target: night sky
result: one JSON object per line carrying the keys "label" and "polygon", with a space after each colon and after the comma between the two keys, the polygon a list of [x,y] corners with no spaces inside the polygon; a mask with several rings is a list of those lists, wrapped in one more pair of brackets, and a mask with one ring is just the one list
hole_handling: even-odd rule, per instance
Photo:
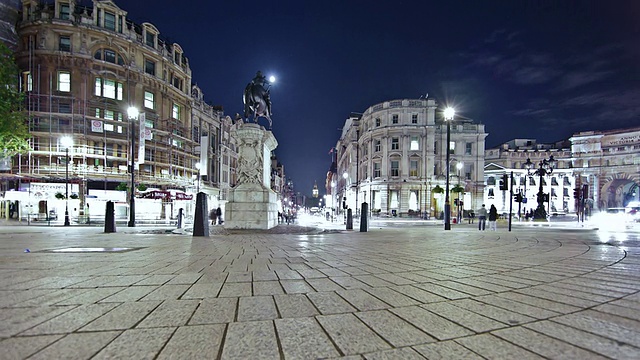
{"label": "night sky", "polygon": [[158,28],[162,37],[180,45],[189,59],[194,81],[202,88],[207,102],[223,106],[227,116],[243,112],[242,91],[258,70],[278,78],[270,90],[273,107],[273,131],[279,143],[276,153],[297,191],[309,195],[315,181],[324,194],[324,180],[331,163],[329,152],[340,136],[340,129],[351,112],[363,112],[370,106],[388,100],[419,97],[427,94],[440,104],[454,106],[459,114],[486,125],[488,149],[514,138],[534,138],[541,142],[553,142],[567,138],[577,131],[602,130],[640,126],[640,1],[511,0],[507,1],[333,1],[148,1],[115,0],[116,4],[128,12],[128,17],[137,23],[150,22]]}

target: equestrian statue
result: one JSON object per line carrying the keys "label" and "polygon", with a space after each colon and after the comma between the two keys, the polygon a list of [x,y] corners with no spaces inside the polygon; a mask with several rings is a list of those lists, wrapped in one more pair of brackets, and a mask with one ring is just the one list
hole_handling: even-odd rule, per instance
{"label": "equestrian statue", "polygon": [[247,120],[252,116],[255,123],[257,123],[260,116],[265,117],[269,122],[269,128],[271,128],[272,122],[271,117],[272,113],[271,111],[270,88],[271,84],[267,80],[265,76],[259,70],[255,77],[249,82],[245,88],[243,97],[244,107],[244,115]]}

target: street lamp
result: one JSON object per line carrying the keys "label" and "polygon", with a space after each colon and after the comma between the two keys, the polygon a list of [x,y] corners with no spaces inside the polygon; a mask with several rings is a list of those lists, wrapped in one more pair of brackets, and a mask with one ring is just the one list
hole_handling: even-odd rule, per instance
{"label": "street lamp", "polygon": [[197,169],[197,188],[196,194],[200,193],[199,192],[200,182],[200,175],[201,163],[199,162],[198,161],[195,165]]}
{"label": "street lamp", "polygon": [[[134,169],[135,165],[134,157],[135,141],[135,128],[136,124],[134,123],[138,118],[139,113],[137,108],[132,106],[128,108],[128,118],[130,122],[131,134],[131,142],[130,161],[131,165],[130,169],[131,173],[130,200],[130,216],[128,224],[128,227],[135,227],[135,173]],[[144,156],[144,154],[139,154],[140,156]]]}
{"label": "street lamp", "polygon": [[450,209],[449,190],[450,180],[449,182],[450,171],[449,167],[450,155],[450,124],[453,119],[455,115],[455,109],[449,107],[444,110],[444,119],[447,124],[446,141],[446,183],[444,213],[444,230],[451,230],[450,217]]}
{"label": "street lamp", "polygon": [[65,200],[66,198],[65,211],[64,226],[70,226],[70,222],[68,206],[69,192],[69,148],[73,146],[73,138],[69,136],[65,136],[60,139],[60,142],[63,147],[65,147],[65,153],[66,175],[66,189]]}
{"label": "street lamp", "polygon": [[[461,222],[461,213],[460,194],[460,189],[457,189],[458,210],[457,213],[457,221],[459,225]],[[460,174],[462,167],[463,169],[463,163],[459,161],[456,165],[456,167],[458,171],[458,187],[460,187]]]}
{"label": "street lamp", "polygon": [[539,162],[538,167],[535,171],[531,171],[535,166],[528,157],[527,161],[525,163],[525,167],[529,176],[534,175],[539,175],[539,190],[537,196],[537,201],[538,205],[534,213],[534,219],[547,219],[547,213],[545,209],[544,203],[546,197],[543,191],[543,186],[542,184],[544,175],[550,175],[553,171],[556,166],[557,161],[553,158],[553,154],[548,159],[544,159]]}

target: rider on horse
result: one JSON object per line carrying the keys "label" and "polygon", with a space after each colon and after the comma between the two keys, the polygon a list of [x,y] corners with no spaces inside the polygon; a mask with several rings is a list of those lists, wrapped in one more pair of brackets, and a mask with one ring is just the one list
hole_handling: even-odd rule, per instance
{"label": "rider on horse", "polygon": [[[269,94],[270,84],[262,73],[259,70],[256,75],[246,87],[244,92],[245,116],[247,119],[252,112],[255,120],[260,116],[263,116],[270,120],[271,112],[271,102]],[[264,101],[265,109],[260,109],[260,103]]]}

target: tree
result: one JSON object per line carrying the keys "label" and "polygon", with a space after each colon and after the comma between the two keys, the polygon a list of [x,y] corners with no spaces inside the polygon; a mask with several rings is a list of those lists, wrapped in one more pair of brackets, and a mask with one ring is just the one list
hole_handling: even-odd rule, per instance
{"label": "tree", "polygon": [[451,192],[456,193],[463,193],[465,191],[464,187],[459,184],[456,184],[451,190]]}
{"label": "tree", "polygon": [[432,190],[432,192],[438,194],[443,193],[446,191],[443,188],[438,185],[436,185]]}
{"label": "tree", "polygon": [[20,153],[24,153],[30,150],[27,140],[30,136],[26,125],[27,115],[23,108],[24,100],[24,95],[19,89],[19,69],[9,49],[4,43],[0,42],[0,158],[10,157]]}

